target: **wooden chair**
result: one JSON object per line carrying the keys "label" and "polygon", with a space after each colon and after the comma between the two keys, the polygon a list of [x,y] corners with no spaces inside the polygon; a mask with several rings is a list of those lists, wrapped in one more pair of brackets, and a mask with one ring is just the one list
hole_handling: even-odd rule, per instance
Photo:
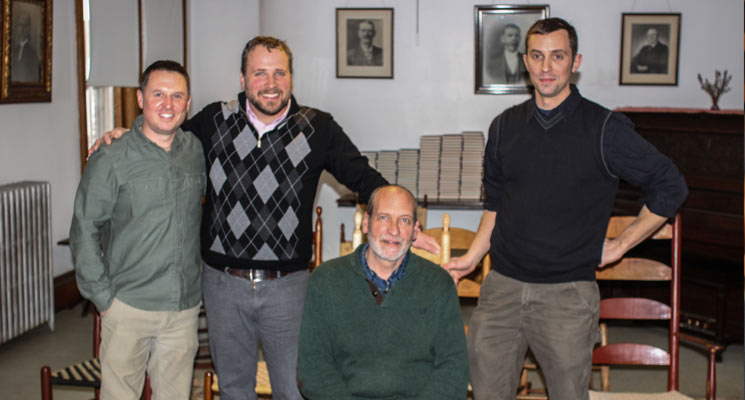
{"label": "wooden chair", "polygon": [[[653,399],[657,398],[672,399],[686,399],[690,398],[677,392],[679,385],[679,340],[684,339],[708,348],[709,366],[707,381],[707,398],[713,400],[716,392],[715,365],[716,354],[723,347],[680,333],[681,244],[681,226],[680,215],[676,215],[672,224],[667,223],[650,238],[655,240],[664,239],[671,241],[671,256],[669,265],[653,260],[644,258],[626,257],[613,264],[597,270],[596,274],[597,280],[634,281],[658,281],[669,282],[670,290],[670,298],[669,305],[652,299],[635,297],[611,298],[602,299],[600,305],[600,321],[619,320],[661,320],[669,322],[669,342],[668,351],[650,345],[637,343],[608,343],[606,325],[601,323],[601,345],[593,351],[593,364],[605,367],[613,365],[647,365],[668,367],[667,393],[658,394],[638,393],[629,394],[610,393],[609,368],[601,369],[601,392],[591,391],[591,399],[618,399],[620,395],[625,399]],[[615,238],[636,218],[632,216],[611,217],[608,229],[607,238]]]}
{"label": "wooden chair", "polygon": [[[443,226],[425,230],[422,232],[436,238],[440,237],[441,254],[433,254],[423,250],[412,248],[412,252],[439,265],[443,265],[450,261],[451,255],[455,256],[463,254],[466,252],[475,238],[476,233],[466,229],[450,227],[450,217],[447,213],[443,215]],[[457,288],[459,297],[472,298],[478,298],[481,284],[491,268],[491,260],[488,252],[482,260],[481,267],[459,281]]]}
{"label": "wooden chair", "polygon": [[[94,389],[96,400],[100,399],[101,369],[99,358],[99,350],[101,339],[101,321],[99,312],[94,310],[93,333],[93,358],[64,368],[53,372],[48,365],[41,366],[41,394],[42,400],[52,400],[52,385],[67,386],[89,387]],[[145,400],[150,400],[152,395],[151,389],[148,376],[146,376],[142,397]]]}
{"label": "wooden chair", "polygon": [[529,371],[539,371],[540,369],[537,363],[528,356],[526,356],[522,370],[516,400],[548,400],[546,389],[539,387],[533,387],[532,383],[529,379]]}
{"label": "wooden chair", "polygon": [[[316,208],[316,216],[315,226],[313,234],[314,258],[309,264],[309,269],[312,271],[322,263],[322,238],[323,234],[322,219],[322,209],[320,206]],[[255,391],[258,396],[272,396],[271,385],[267,368],[265,361],[258,361],[256,377],[256,382]],[[208,370],[204,376],[204,400],[212,400],[215,394],[219,393],[219,387],[218,378],[215,372]]]}
{"label": "wooden chair", "polygon": [[340,227],[340,256],[344,256],[350,254],[361,244],[365,241],[361,228],[364,212],[361,206],[357,205],[354,215],[354,221],[352,239],[351,241],[346,241],[345,236],[345,226],[343,222]]}

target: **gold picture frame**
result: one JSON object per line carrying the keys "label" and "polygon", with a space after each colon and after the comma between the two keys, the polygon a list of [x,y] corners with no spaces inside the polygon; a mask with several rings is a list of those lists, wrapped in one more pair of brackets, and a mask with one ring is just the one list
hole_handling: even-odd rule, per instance
{"label": "gold picture frame", "polygon": [[52,0],[1,0],[2,4],[1,14],[2,18],[2,28],[0,32],[0,42],[2,46],[0,69],[0,103],[39,102],[51,102],[52,48]]}

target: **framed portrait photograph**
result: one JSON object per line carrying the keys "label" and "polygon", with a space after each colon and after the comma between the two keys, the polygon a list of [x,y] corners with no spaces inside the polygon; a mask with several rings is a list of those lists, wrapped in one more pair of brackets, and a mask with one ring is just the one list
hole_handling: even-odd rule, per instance
{"label": "framed portrait photograph", "polygon": [[337,78],[393,78],[393,8],[336,8],[336,68]]}
{"label": "framed portrait photograph", "polygon": [[549,5],[489,5],[487,6],[475,6],[475,94],[507,94],[528,93],[530,84],[522,57],[525,52],[525,34],[532,24],[538,20],[549,18]]}
{"label": "framed portrait photograph", "polygon": [[678,85],[679,46],[681,14],[651,14],[623,13],[622,20],[619,85]]}
{"label": "framed portrait photograph", "polygon": [[52,40],[52,0],[0,0],[2,4],[2,30],[0,36],[2,44],[2,55],[0,67],[0,103],[35,102],[51,102]]}

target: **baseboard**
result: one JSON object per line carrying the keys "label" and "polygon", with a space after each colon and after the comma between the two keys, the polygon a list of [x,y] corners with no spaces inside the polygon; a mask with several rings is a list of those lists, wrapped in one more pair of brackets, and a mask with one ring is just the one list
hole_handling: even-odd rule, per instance
{"label": "baseboard", "polygon": [[71,308],[78,304],[83,299],[78,290],[75,278],[75,274],[73,270],[68,272],[54,278],[54,296],[55,312],[62,310]]}

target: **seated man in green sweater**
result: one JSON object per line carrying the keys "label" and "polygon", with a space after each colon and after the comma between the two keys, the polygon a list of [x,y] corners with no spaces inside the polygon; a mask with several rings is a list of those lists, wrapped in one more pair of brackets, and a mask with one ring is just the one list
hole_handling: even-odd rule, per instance
{"label": "seated man in green sweater", "polygon": [[309,399],[462,399],[466,397],[468,378],[468,362],[464,330],[456,289],[450,276],[440,267],[408,251],[417,234],[416,201],[413,195],[403,187],[391,185],[377,188],[370,197],[362,228],[367,235],[369,243],[358,247],[353,254],[324,263],[311,275],[305,301],[299,345],[298,378],[302,394]]}

